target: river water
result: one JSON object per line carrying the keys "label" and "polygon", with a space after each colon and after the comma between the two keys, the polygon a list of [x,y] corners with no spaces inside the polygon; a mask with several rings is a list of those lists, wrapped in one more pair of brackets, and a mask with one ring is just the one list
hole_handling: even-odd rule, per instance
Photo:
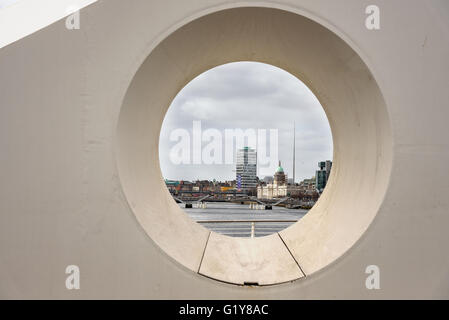
{"label": "river water", "polygon": [[[222,202],[208,202],[205,208],[196,208],[197,204],[193,204],[194,208],[188,209],[184,208],[184,204],[180,204],[181,208],[195,221],[214,221],[218,220],[223,221],[238,220],[236,221],[247,220],[300,220],[309,210],[297,209],[288,209],[281,207],[275,207],[271,210],[258,210],[250,209],[249,205],[245,205]],[[200,223],[205,227],[215,232],[234,237],[251,237],[251,222],[225,222],[223,223]],[[256,222],[254,226],[255,230],[254,235],[257,237],[265,236],[283,230],[295,222]]]}

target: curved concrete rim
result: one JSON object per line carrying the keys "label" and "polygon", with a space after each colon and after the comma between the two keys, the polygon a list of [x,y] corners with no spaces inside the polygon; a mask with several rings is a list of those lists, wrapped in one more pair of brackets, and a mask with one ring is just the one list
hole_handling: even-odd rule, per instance
{"label": "curved concrete rim", "polygon": [[[270,285],[291,281],[310,275],[327,266],[347,252],[365,232],[374,218],[383,200],[388,184],[392,161],[392,142],[390,124],[384,100],[372,74],[360,57],[346,42],[321,25],[303,16],[279,9],[255,7],[241,7],[223,10],[200,17],[174,31],[154,48],[137,71],[124,98],[117,129],[117,164],[123,191],[132,210],[147,234],[167,254],[188,269],[213,279],[235,284],[254,283]],[[301,79],[316,95],[326,112],[332,131],[334,143],[334,164],[330,180],[320,200],[308,214],[296,224],[276,234],[261,238],[249,239],[231,238],[210,232],[194,222],[174,203],[164,185],[159,166],[158,145],[160,127],[167,109],[179,90],[196,76],[213,67],[234,61],[256,61],[271,64],[281,68]]]}

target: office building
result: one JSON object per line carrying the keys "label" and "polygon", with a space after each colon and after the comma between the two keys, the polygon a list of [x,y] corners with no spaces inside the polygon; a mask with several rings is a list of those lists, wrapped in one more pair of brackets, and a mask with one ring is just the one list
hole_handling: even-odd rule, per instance
{"label": "office building", "polygon": [[245,191],[257,187],[257,153],[253,148],[246,147],[237,151],[236,160],[236,177],[237,189]]}
{"label": "office building", "polygon": [[316,178],[315,187],[316,185],[316,190],[321,193],[324,189],[326,185],[330,175],[330,173],[332,166],[332,161],[326,160],[328,161],[323,161],[318,163],[318,165],[320,169],[316,171],[315,180]]}

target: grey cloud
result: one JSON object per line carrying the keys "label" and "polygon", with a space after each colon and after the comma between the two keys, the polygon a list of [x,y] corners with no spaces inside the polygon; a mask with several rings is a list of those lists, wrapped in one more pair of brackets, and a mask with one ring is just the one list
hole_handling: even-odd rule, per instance
{"label": "grey cloud", "polygon": [[176,97],[167,113],[161,132],[160,149],[161,168],[165,178],[193,180],[199,178],[225,180],[234,178],[233,167],[228,165],[176,166],[171,164],[168,157],[169,150],[175,143],[169,141],[169,133],[176,128],[184,128],[191,132],[193,120],[202,120],[202,129],[213,128],[221,130],[234,128],[279,129],[279,157],[287,173],[291,173],[292,163],[293,121],[296,121],[297,158],[296,180],[313,176],[319,161],[332,158],[332,141],[330,129],[324,112],[317,99],[303,83],[285,71],[269,65],[251,62],[244,62],[224,65],[210,70],[190,82]]}

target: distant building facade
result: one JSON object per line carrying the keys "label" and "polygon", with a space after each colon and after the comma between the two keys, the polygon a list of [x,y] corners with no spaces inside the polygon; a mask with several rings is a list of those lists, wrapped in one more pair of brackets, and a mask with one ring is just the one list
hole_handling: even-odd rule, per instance
{"label": "distant building facade", "polygon": [[304,179],[304,180],[300,182],[299,187],[301,191],[306,193],[309,192],[315,192],[316,190],[316,177],[313,177],[309,179]]}
{"label": "distant building facade", "polygon": [[253,148],[246,147],[237,151],[236,160],[236,178],[237,188],[246,191],[257,187],[258,180],[257,177],[257,153]]}
{"label": "distant building facade", "polygon": [[274,177],[272,176],[266,176],[263,178],[263,182],[267,184],[270,183],[272,183],[274,181]]}
{"label": "distant building facade", "polygon": [[180,182],[178,181],[165,179],[165,183],[167,187],[168,190],[172,193],[176,193],[179,188]]}
{"label": "distant building facade", "polygon": [[257,197],[260,199],[266,199],[281,198],[289,196],[293,197],[300,193],[299,187],[295,185],[291,185],[287,183],[288,180],[283,168],[282,167],[279,161],[279,165],[274,175],[273,183],[268,183],[265,185],[259,185],[257,189]]}
{"label": "distant building facade", "polygon": [[178,194],[184,192],[198,193],[213,192],[232,192],[235,188],[235,181],[226,181],[222,182],[205,180],[197,180],[193,182],[182,180],[178,181],[165,179],[165,183],[168,190],[173,194]]}
{"label": "distant building facade", "polygon": [[332,166],[332,161],[328,160],[327,161],[318,162],[319,170],[316,171],[315,180],[316,190],[320,192],[321,193],[324,189],[326,185],[329,178]]}

